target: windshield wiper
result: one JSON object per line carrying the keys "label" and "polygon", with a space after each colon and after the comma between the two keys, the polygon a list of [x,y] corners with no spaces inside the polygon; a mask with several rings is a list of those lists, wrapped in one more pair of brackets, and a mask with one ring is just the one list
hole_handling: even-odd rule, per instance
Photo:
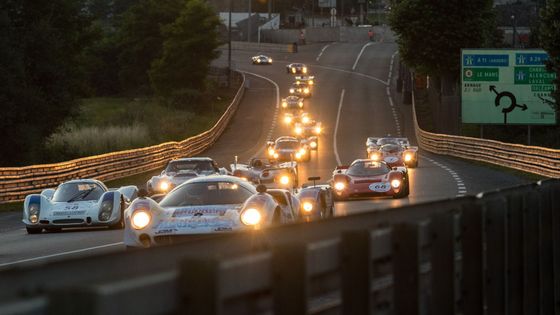
{"label": "windshield wiper", "polygon": [[71,202],[75,201],[79,198],[84,198],[96,188],[90,188],[90,189],[82,191],[81,191],[76,194],[71,198],[66,202]]}

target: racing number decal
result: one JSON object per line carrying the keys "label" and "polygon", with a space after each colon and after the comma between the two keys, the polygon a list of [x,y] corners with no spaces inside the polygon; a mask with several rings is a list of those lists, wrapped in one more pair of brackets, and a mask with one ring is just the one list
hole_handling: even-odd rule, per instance
{"label": "racing number decal", "polygon": [[369,189],[376,192],[385,192],[389,191],[391,187],[389,183],[374,183],[370,185],[369,184]]}

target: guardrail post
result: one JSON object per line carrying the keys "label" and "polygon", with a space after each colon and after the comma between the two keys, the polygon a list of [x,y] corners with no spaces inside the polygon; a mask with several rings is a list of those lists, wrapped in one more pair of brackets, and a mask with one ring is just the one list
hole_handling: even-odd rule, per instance
{"label": "guardrail post", "polygon": [[180,313],[194,315],[201,314],[216,315],[223,314],[220,292],[219,280],[220,276],[220,261],[216,258],[208,258],[204,259],[196,258],[187,258],[180,263],[179,268],[180,273],[179,278],[179,307]]}
{"label": "guardrail post", "polygon": [[507,196],[508,203],[507,222],[507,237],[508,241],[507,252],[507,287],[506,314],[514,315],[523,313],[523,246],[523,195],[518,193],[513,193]]}
{"label": "guardrail post", "polygon": [[394,306],[395,314],[405,314],[410,315],[417,314],[421,314],[420,305],[420,284],[419,273],[420,263],[419,240],[418,233],[419,229],[417,224],[412,224],[404,223],[393,226],[392,238],[393,242],[394,292]]}
{"label": "guardrail post", "polygon": [[430,228],[432,233],[431,258],[431,274],[432,298],[431,313],[444,315],[455,314],[455,278],[456,274],[455,269],[455,215],[452,213],[438,213],[431,218]]}
{"label": "guardrail post", "polygon": [[541,314],[554,314],[554,276],[554,268],[553,255],[554,251],[553,238],[553,225],[552,190],[546,186],[541,185],[536,189],[539,193],[540,206],[540,246],[541,250],[540,259],[540,281],[541,303]]}
{"label": "guardrail post", "polygon": [[524,314],[539,314],[539,299],[540,295],[539,288],[539,228],[540,204],[539,195],[533,191],[526,195],[524,204],[523,235],[524,285],[523,298]]}
{"label": "guardrail post", "polygon": [[272,256],[273,287],[272,289],[274,300],[274,315],[302,315],[307,314],[308,302],[307,256],[307,248],[306,244],[300,243],[294,244],[281,244],[274,246]]}
{"label": "guardrail post", "polygon": [[341,242],[341,255],[342,253],[341,266],[342,294],[342,313],[347,315],[362,314],[370,314],[372,307],[372,301],[371,297],[372,287],[372,272],[371,249],[371,233],[367,230],[362,230],[358,231],[350,231],[342,233]]}
{"label": "guardrail post", "polygon": [[483,314],[483,297],[482,293],[483,287],[482,281],[483,277],[483,257],[482,218],[482,205],[475,203],[464,206],[461,217],[462,263],[461,269],[462,271],[462,288],[461,292],[462,296],[463,313],[466,315],[474,315]]}
{"label": "guardrail post", "polygon": [[488,314],[505,314],[505,299],[506,263],[506,246],[507,239],[505,238],[506,204],[506,199],[497,196],[490,199],[486,199],[484,203],[485,217],[485,228],[486,244],[485,257],[486,265],[484,289],[487,310]]}

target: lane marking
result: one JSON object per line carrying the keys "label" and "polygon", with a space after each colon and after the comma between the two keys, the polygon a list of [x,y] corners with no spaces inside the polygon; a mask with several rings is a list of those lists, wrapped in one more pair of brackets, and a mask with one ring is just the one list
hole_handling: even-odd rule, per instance
{"label": "lane marking", "polygon": [[115,242],[117,243],[112,243],[108,244],[85,248],[76,250],[41,256],[25,259],[20,260],[6,263],[2,263],[0,264],[0,268],[3,267],[22,263],[41,260],[54,257],[61,256],[78,253],[88,251],[104,248],[115,246],[123,245],[125,243],[121,242]]}
{"label": "lane marking", "polygon": [[333,139],[333,144],[334,152],[337,163],[337,165],[341,165],[341,161],[339,155],[337,147],[337,133],[339,125],[340,116],[344,98],[345,93],[345,89],[342,89],[339,103],[337,115],[334,132]]}
{"label": "lane marking", "polygon": [[388,75],[387,82],[386,92],[392,112],[393,116],[394,123],[396,127],[397,135],[402,138],[402,131],[401,126],[397,112],[392,99],[391,90],[390,86],[392,77],[393,67],[395,57],[398,53],[398,51],[396,51],[392,54],[391,58]]}
{"label": "lane marking", "polygon": [[463,181],[457,173],[457,172],[453,170],[448,166],[423,155],[419,156],[429,161],[435,165],[446,171],[451,175],[455,182],[457,187],[457,192],[455,196],[458,197],[462,197],[466,195],[467,194],[467,190],[466,186]]}
{"label": "lane marking", "polygon": [[365,49],[369,46],[373,44],[372,42],[369,42],[364,45],[363,46],[354,63],[352,67],[353,72],[355,70],[358,63]]}
{"label": "lane marking", "polygon": [[324,52],[331,44],[328,44],[324,46],[317,57],[316,59],[317,63]]}

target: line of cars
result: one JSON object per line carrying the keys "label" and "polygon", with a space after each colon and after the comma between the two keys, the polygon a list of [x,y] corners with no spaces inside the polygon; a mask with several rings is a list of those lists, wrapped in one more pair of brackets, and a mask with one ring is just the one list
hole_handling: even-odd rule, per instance
{"label": "line of cars", "polygon": [[[107,226],[111,228],[124,228],[124,244],[129,247],[148,247],[158,244],[172,243],[182,238],[247,229],[259,229],[267,226],[297,221],[308,221],[332,216],[334,211],[334,201],[366,196],[392,196],[398,199],[409,195],[408,167],[417,167],[417,148],[411,146],[406,138],[367,138],[367,158],[357,160],[347,166],[337,166],[328,184],[316,184],[320,177],[310,177],[311,185],[300,185],[298,174],[298,163],[310,160],[310,150],[317,150],[323,126],[303,110],[303,100],[300,96],[294,108],[285,107],[283,122],[292,127],[293,135],[280,137],[267,143],[266,151],[267,157],[253,158],[246,164],[235,162],[227,169],[219,166],[210,157],[192,157],[170,160],[160,175],[151,177],[146,184],[146,189],[139,189],[135,186],[126,186],[114,189],[107,188],[102,182],[91,179],[71,180],[60,185],[55,189],[47,189],[38,194],[29,195],[24,200],[23,221],[29,234],[35,234],[44,231],[58,231],[62,228],[90,226]],[[299,76],[308,72],[307,67],[301,64],[288,65],[288,73],[295,74],[295,79],[310,87],[314,84],[314,76]],[[254,64],[271,63],[273,59],[260,57],[252,60]],[[392,145],[398,147],[396,151],[387,149]]]}

